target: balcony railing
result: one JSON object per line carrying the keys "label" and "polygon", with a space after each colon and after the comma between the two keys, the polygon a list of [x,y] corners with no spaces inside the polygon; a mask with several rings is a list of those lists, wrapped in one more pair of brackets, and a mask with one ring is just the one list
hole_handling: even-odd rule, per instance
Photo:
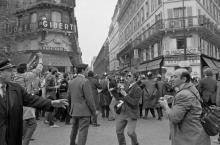
{"label": "balcony railing", "polygon": [[199,33],[199,35],[208,35],[214,39],[212,40],[216,39],[214,40],[220,39],[220,31],[214,23],[213,23],[208,19],[201,15],[202,16],[194,16],[182,18],[163,19],[159,20],[147,29],[140,35],[136,38],[134,45],[134,47],[136,47],[140,45],[142,43],[152,43],[161,39],[163,33],[171,31],[171,32],[180,31],[186,31],[190,30],[195,31]]}

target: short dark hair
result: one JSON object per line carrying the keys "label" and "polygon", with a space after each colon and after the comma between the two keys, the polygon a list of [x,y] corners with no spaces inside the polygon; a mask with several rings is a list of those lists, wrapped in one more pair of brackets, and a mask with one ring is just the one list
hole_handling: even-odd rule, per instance
{"label": "short dark hair", "polygon": [[52,69],[51,74],[53,75],[57,73],[59,71],[56,69]]}
{"label": "short dark hair", "polygon": [[186,70],[187,71],[183,71],[180,77],[181,79],[185,77],[186,78],[186,82],[184,83],[189,83],[191,81],[191,77],[189,72]]}
{"label": "short dark hair", "polygon": [[52,68],[49,68],[48,71],[51,72],[52,70]]}
{"label": "short dark hair", "polygon": [[83,72],[81,71],[85,71],[87,69],[85,68],[77,68],[77,72],[78,74]]}
{"label": "short dark hair", "polygon": [[94,75],[93,71],[89,71],[88,73],[88,77],[94,77]]}
{"label": "short dark hair", "polygon": [[24,64],[19,64],[17,67],[17,72],[23,74],[21,73],[25,73],[27,70],[27,64],[23,63]]}
{"label": "short dark hair", "polygon": [[211,68],[207,68],[204,70],[204,74],[207,76],[213,76],[213,73]]}
{"label": "short dark hair", "polygon": [[64,73],[63,77],[66,79],[68,77],[68,73]]}

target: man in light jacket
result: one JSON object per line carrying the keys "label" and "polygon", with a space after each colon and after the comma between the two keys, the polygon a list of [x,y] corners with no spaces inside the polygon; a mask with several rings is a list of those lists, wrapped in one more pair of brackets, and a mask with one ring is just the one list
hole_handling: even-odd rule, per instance
{"label": "man in light jacket", "polygon": [[205,132],[201,124],[200,119],[200,115],[202,112],[202,108],[200,103],[197,97],[200,98],[199,92],[198,91],[192,83],[190,83],[190,75],[188,71],[184,69],[177,69],[174,73],[172,81],[173,81],[174,87],[176,87],[177,92],[174,98],[172,108],[170,109],[166,100],[161,98],[160,102],[161,106],[165,109],[165,111],[168,116],[170,123],[170,129],[170,134],[172,145],[211,145],[210,138]]}
{"label": "man in light jacket", "polygon": [[[42,53],[39,53],[37,54],[38,58],[38,63],[35,69],[28,71],[27,72],[28,68],[27,64],[22,64],[18,65],[17,69],[17,73],[15,73],[14,80],[14,82],[20,85],[29,93],[34,94],[34,91],[32,85],[33,82],[42,71],[43,67],[42,57],[43,57]],[[35,113],[35,109],[30,107],[23,107],[23,137],[22,144],[25,145],[29,145],[30,140],[35,130],[36,130],[37,124]]]}

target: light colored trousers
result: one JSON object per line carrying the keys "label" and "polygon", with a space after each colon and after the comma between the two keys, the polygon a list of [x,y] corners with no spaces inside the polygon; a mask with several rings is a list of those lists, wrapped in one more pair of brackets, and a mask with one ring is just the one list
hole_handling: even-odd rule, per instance
{"label": "light colored trousers", "polygon": [[115,106],[117,102],[115,98],[113,97],[111,102],[109,106],[110,110],[109,119],[115,119],[116,115],[115,111],[114,110],[114,106]]}

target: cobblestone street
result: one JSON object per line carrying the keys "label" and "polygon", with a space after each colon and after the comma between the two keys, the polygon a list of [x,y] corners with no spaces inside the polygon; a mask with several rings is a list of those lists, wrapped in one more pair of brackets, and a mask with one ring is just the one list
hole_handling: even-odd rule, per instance
{"label": "cobblestone street", "polygon": [[[170,141],[168,140],[169,130],[168,125],[168,121],[164,119],[163,121],[159,121],[155,119],[151,118],[147,120],[140,119],[137,126],[137,133],[140,144],[141,145],[170,145]],[[37,130],[34,135],[35,140],[31,142],[31,145],[69,145],[69,137],[71,129],[71,125],[66,126],[62,123],[56,123],[62,127],[58,128],[50,128],[41,121],[39,121]],[[117,140],[115,132],[115,122],[110,122],[106,120],[108,119],[100,119],[99,121],[101,125],[100,127],[92,127],[92,125],[89,129],[89,133],[87,143],[87,145],[118,145]],[[130,145],[130,141],[126,134],[127,142],[127,144]],[[216,139],[216,137],[215,136],[212,140]],[[214,143],[212,143],[212,145],[217,145]]]}

